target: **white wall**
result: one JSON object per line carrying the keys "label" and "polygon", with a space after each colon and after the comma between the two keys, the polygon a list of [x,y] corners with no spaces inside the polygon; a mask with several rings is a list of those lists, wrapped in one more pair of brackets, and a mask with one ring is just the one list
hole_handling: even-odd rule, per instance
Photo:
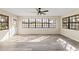
{"label": "white wall", "polygon": [[[25,17],[18,17],[18,34],[59,34],[60,32],[60,17],[47,16],[27,16]],[[56,19],[56,28],[22,28],[22,19],[24,19],[25,18],[48,18],[52,20],[52,19]]]}
{"label": "white wall", "polygon": [[7,30],[1,30],[0,33],[0,41],[3,41],[8,39],[13,36],[14,31],[13,33],[13,27],[14,23],[13,25],[13,19],[17,18],[16,19],[18,18],[14,15],[6,11],[0,9],[0,14],[6,15],[9,16],[9,29]]}
{"label": "white wall", "polygon": [[[79,30],[70,30],[70,29],[63,29],[62,26],[61,26],[61,34],[74,40],[79,42]],[[62,18],[64,17],[71,16],[71,15],[79,14],[79,9],[76,10],[66,15],[64,15]],[[62,21],[61,22],[62,22]],[[62,24],[61,25],[62,25]]]}

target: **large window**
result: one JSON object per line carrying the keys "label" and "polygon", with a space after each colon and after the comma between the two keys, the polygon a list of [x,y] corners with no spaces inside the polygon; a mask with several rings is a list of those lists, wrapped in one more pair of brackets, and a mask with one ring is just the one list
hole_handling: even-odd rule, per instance
{"label": "large window", "polygon": [[22,22],[22,27],[25,28],[56,28],[56,20],[54,19],[50,20],[47,18],[34,18],[30,19],[31,18],[27,19],[23,19]]}
{"label": "large window", "polygon": [[0,30],[7,30],[9,27],[9,17],[4,15],[1,15],[0,13]]}
{"label": "large window", "polygon": [[63,20],[63,28],[67,29],[78,30],[79,30],[79,15],[74,15],[69,17],[63,18],[62,22]]}

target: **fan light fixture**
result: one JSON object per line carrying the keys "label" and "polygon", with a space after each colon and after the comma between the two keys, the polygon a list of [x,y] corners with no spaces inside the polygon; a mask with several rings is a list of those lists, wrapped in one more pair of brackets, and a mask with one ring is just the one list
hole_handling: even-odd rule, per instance
{"label": "fan light fixture", "polygon": [[46,12],[48,12],[48,10],[42,10],[42,8],[36,8],[37,14],[38,15],[43,15],[41,14],[46,15]]}

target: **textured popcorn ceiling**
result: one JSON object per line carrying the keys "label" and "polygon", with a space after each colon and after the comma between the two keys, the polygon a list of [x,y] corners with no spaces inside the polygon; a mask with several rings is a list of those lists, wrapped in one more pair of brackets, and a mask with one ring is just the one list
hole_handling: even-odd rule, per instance
{"label": "textured popcorn ceiling", "polygon": [[[37,12],[35,8],[1,8],[1,9],[9,12],[14,14],[18,16],[37,16]],[[78,8],[41,8],[44,10],[48,10],[50,11],[45,13],[47,14],[42,16],[62,16],[76,10]]]}

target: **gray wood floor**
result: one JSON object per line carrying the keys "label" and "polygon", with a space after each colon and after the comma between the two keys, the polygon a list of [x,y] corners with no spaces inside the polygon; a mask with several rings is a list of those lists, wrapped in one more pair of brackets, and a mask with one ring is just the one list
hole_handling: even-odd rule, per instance
{"label": "gray wood floor", "polygon": [[[64,39],[64,40],[70,41],[70,43],[74,44],[74,43],[76,43],[76,41],[72,40],[64,36],[61,35],[15,35],[14,37],[10,38],[10,39],[3,42],[0,42],[0,51],[66,51],[66,49],[62,47],[58,42],[56,41],[61,38],[61,39]],[[77,44],[79,44],[78,41]],[[79,45],[78,46],[79,46]]]}

